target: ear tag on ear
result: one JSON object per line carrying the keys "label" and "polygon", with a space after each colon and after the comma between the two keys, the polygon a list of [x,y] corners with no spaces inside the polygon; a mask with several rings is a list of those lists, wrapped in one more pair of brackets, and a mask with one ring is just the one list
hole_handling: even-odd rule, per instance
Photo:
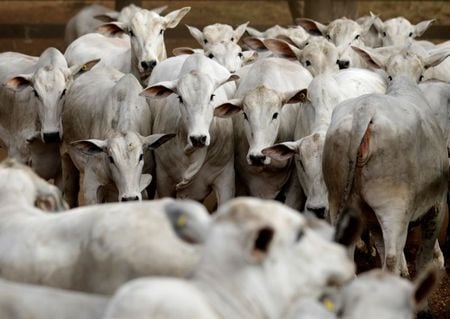
{"label": "ear tag on ear", "polygon": [[328,311],[333,312],[335,308],[335,303],[329,298],[325,298],[322,302],[324,306]]}
{"label": "ear tag on ear", "polygon": [[82,71],[87,71],[88,69],[88,65],[86,64],[84,64],[81,68]]}
{"label": "ear tag on ear", "polygon": [[182,228],[186,226],[187,222],[186,216],[183,214],[182,214],[178,217],[177,222],[177,226],[180,228]]}

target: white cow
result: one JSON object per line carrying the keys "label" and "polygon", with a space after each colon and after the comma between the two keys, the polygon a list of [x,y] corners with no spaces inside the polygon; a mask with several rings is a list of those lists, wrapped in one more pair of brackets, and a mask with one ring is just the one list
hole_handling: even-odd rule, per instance
{"label": "white cow", "polygon": [[67,291],[53,288],[16,283],[0,280],[0,317],[3,319],[47,319],[51,318],[66,319],[97,319],[102,317],[107,306],[108,298],[101,296]]}
{"label": "white cow", "polygon": [[308,221],[295,211],[277,202],[251,198],[240,198],[230,201],[221,207],[212,222],[205,242],[204,255],[194,274],[189,280],[144,278],[130,282],[124,286],[115,294],[108,307],[104,319],[195,318],[201,319],[232,318],[282,318],[295,299],[308,296],[318,297],[329,284],[339,285],[353,277],[354,266],[348,259],[344,247],[324,239],[311,228]]}
{"label": "white cow", "polygon": [[202,242],[209,226],[209,215],[204,207],[191,201],[176,201],[169,199],[141,203],[111,204],[84,207],[58,214],[48,214],[34,207],[36,200],[44,201],[49,207],[64,208],[60,191],[37,176],[29,168],[9,160],[0,164],[0,244],[2,277],[9,280],[102,294],[112,294],[120,285],[133,278],[156,275],[161,276],[185,276],[190,274],[199,261],[202,248],[194,243]]}
{"label": "white cow", "polygon": [[81,37],[74,41],[66,50],[65,55],[70,64],[75,63],[80,60],[84,60],[88,57],[101,58],[101,65],[114,67],[125,73],[132,73],[141,81],[145,81],[148,77],[156,64],[166,59],[167,55],[164,40],[164,31],[167,29],[175,28],[184,16],[190,11],[190,7],[186,7],[171,12],[164,17],[155,12],[147,10],[143,10],[137,11],[127,22],[112,22],[101,25],[98,29],[98,32],[108,35],[127,33],[130,39],[111,38],[97,34],[88,34]]}
{"label": "white cow", "polygon": [[[390,79],[386,95],[371,94],[348,100],[336,107],[325,139],[323,158],[323,173],[329,193],[330,217],[334,223],[341,214],[341,210],[346,206],[356,206],[368,219],[368,228],[373,236],[382,261],[383,268],[397,273],[408,274],[403,252],[410,222],[419,220],[424,236],[421,250],[416,261],[417,269],[421,269],[432,257],[446,203],[448,175],[447,136],[441,128],[433,110],[425,99],[417,84],[426,67],[437,65],[448,56],[448,52],[423,60],[411,51],[404,51],[386,58],[361,49],[354,48],[370,65],[385,69]],[[338,159],[335,154],[342,154]]]}
{"label": "white cow", "polygon": [[421,307],[426,302],[427,298],[438,284],[439,278],[437,271],[433,269],[430,269],[418,277],[414,283],[390,273],[379,270],[374,270],[360,275],[354,280],[345,286],[343,288],[337,297],[336,307],[335,311],[339,314],[338,318],[347,319],[358,319],[362,318],[373,319],[381,318],[386,319],[414,319],[417,312]]}
{"label": "white cow", "polygon": [[385,81],[381,76],[371,71],[360,69],[347,69],[334,74],[329,73],[317,76],[308,87],[308,101],[303,105],[298,114],[293,142],[285,142],[266,148],[263,153],[277,160],[286,160],[294,156],[297,174],[303,191],[307,198],[304,211],[309,214],[313,214],[323,219],[328,208],[328,192],[324,181],[322,169],[322,155],[326,133],[330,124],[334,108],[341,102],[347,99],[370,93],[384,93],[386,89]]}
{"label": "white cow", "polygon": [[251,66],[247,74],[241,81],[235,99],[230,100],[217,107],[215,112],[217,116],[226,117],[239,113],[241,113],[233,118],[234,124],[237,183],[238,195],[250,195],[273,200],[287,183],[292,171],[292,161],[273,161],[262,153],[263,149],[275,143],[293,139],[297,114],[301,102],[305,99],[306,89],[312,79],[311,74],[298,63],[278,58],[267,58],[256,62]]}
{"label": "white cow", "polygon": [[[62,53],[54,48],[49,48],[42,53],[39,58],[12,52],[8,52],[0,54],[0,112],[0,145],[7,150],[9,156],[15,158],[21,162],[34,166],[39,174],[46,179],[56,178],[59,184],[60,169],[57,145],[48,145],[60,142],[63,135],[61,115],[67,89],[71,86],[74,76],[90,69],[98,61],[94,61],[69,67]],[[34,144],[31,148],[29,144]]]}
{"label": "white cow", "polygon": [[300,43],[305,41],[309,38],[309,34],[305,30],[304,28],[300,27],[290,27],[286,28],[276,25],[262,32],[250,27],[247,27],[247,32],[253,37],[261,39],[277,38],[282,37],[287,37],[291,39],[297,43]]}
{"label": "white cow", "polygon": [[139,96],[142,87],[134,76],[130,74],[126,75],[112,68],[102,67],[94,70],[79,77],[74,83],[67,95],[63,120],[66,130],[61,152],[63,163],[64,184],[65,196],[72,208],[77,204],[79,185],[79,175],[78,171],[84,174],[82,191],[86,204],[100,203],[107,200],[105,193],[107,187],[112,184],[118,194],[118,201],[142,200],[141,192],[148,186],[152,179],[151,175],[143,173],[145,159],[149,160],[148,150],[159,146],[174,136],[169,134],[150,135],[152,119],[150,109],[145,98]]}
{"label": "white cow", "polygon": [[190,33],[196,41],[200,44],[203,49],[206,49],[210,46],[214,44],[231,42],[237,44],[244,33],[246,29],[249,22],[240,25],[235,29],[229,25],[217,23],[203,27],[203,32],[196,28],[191,26],[187,26]]}
{"label": "white cow", "polygon": [[313,20],[304,18],[300,18],[295,21],[313,35],[321,35],[336,45],[340,52],[341,68],[356,67],[365,67],[364,61],[351,49],[351,45],[360,46],[364,45],[360,37],[368,33],[375,19],[375,15],[369,19],[362,21],[360,24],[350,19],[344,18],[334,20],[327,25],[325,25]]}
{"label": "white cow", "polygon": [[[230,74],[224,67],[200,54],[194,54],[185,59],[177,76],[173,80],[171,70],[172,66],[169,60],[156,68],[149,81],[150,86],[143,91],[143,95],[152,98],[165,98],[159,101],[151,100],[152,111],[156,113],[152,132],[165,133],[176,132],[176,138],[172,141],[161,147],[155,152],[157,172],[157,186],[158,194],[162,197],[169,196],[186,197],[202,201],[212,190],[216,191],[219,205],[234,196],[233,132],[231,119],[214,118],[214,110],[215,106],[225,101],[227,97],[222,85],[227,82],[237,80],[238,76]],[[176,62],[183,57],[174,57]]]}
{"label": "white cow", "polygon": [[[98,27],[105,22],[110,22],[114,21],[125,22],[129,20],[137,11],[146,10],[132,4],[125,7],[119,12],[98,4],[94,4],[85,7],[81,10],[73,17],[69,21],[66,26],[65,33],[65,43],[68,45],[81,36],[86,34],[95,32],[97,27]],[[150,10],[160,14],[168,7],[164,6]]]}

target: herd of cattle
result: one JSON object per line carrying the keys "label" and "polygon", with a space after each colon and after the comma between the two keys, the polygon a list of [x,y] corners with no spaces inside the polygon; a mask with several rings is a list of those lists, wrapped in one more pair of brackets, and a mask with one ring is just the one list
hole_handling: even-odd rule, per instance
{"label": "herd of cattle", "polygon": [[[235,318],[310,319],[413,318],[417,313],[429,317],[427,297],[438,283],[448,250],[448,237],[439,244],[438,235],[447,228],[450,124],[450,44],[415,40],[431,25],[432,19],[414,25],[402,17],[383,21],[372,13],[355,21],[344,17],[325,25],[308,18],[297,19],[298,26],[286,28],[275,26],[261,33],[245,23],[235,28],[224,24],[212,24],[201,30],[188,25],[189,31],[202,48],[177,47],[168,59],[164,41],[164,30],[176,27],[190,10],[189,6],[161,16],[166,7],[149,10],[132,5],[117,12],[95,4],[82,10],[67,23],[65,53],[50,47],[37,57],[11,52],[0,53],[0,146],[9,156],[0,167],[0,319],[126,319]],[[355,277],[354,251],[368,251],[373,259],[380,259],[382,270],[373,270]],[[408,267],[404,252],[410,227],[421,229],[420,250]],[[201,203],[215,194],[217,209],[211,216]],[[399,276],[410,277],[411,264],[418,275],[414,283]]]}

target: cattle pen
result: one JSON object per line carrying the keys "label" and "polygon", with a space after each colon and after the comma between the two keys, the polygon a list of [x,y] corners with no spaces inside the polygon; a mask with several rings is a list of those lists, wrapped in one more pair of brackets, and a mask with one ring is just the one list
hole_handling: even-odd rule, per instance
{"label": "cattle pen", "polygon": [[[375,16],[386,22],[389,19],[404,17],[411,22],[411,25],[419,25],[421,21],[433,19],[425,29],[426,30],[413,38],[412,33],[409,36],[411,41],[423,42],[426,49],[422,49],[428,53],[430,52],[439,55],[447,49],[449,57],[446,56],[446,60],[442,59],[446,64],[446,71],[450,71],[450,0],[338,0],[333,2],[332,0],[0,0],[0,72],[5,68],[1,55],[9,52],[16,52],[35,57],[39,57],[47,48],[55,48],[62,53],[61,56],[67,58],[66,68],[74,74],[70,73],[70,77],[73,75],[73,83],[78,83],[77,80],[92,71],[91,70],[99,70],[96,68],[96,62],[99,66],[105,61],[99,59],[94,59],[88,55],[82,57],[82,63],[75,59],[79,68],[72,68],[74,65],[70,65],[68,57],[64,55],[70,44],[65,38],[67,22],[83,9],[89,6],[100,5],[112,11],[117,12],[128,6],[135,5],[146,10],[148,12],[155,8],[165,7],[164,14],[161,13],[161,18],[166,14],[177,10],[182,10],[183,7],[191,7],[180,16],[176,23],[173,24],[175,26],[165,29],[166,25],[164,25],[164,30],[161,29],[160,34],[164,35],[163,44],[165,52],[156,58],[151,54],[143,58],[134,56],[134,49],[131,40],[128,43],[131,52],[131,66],[127,65],[128,71],[124,71],[119,68],[106,75],[101,73],[98,78],[103,79],[102,76],[111,78],[111,88],[108,88],[115,94],[115,85],[126,77],[121,78],[114,72],[129,73],[135,76],[130,76],[130,82],[126,88],[133,87],[133,90],[141,90],[139,94],[135,94],[136,98],[139,95],[139,103],[144,103],[148,107],[145,101],[153,101],[156,103],[150,108],[152,113],[156,110],[155,105],[161,108],[161,106],[167,107],[170,110],[169,106],[173,107],[174,102],[181,105],[190,103],[188,100],[192,97],[185,98],[180,95],[172,100],[169,97],[173,97],[179,93],[177,85],[179,84],[180,79],[165,79],[160,81],[151,82],[153,70],[157,70],[157,67],[164,65],[162,62],[168,58],[178,59],[176,56],[183,55],[177,52],[175,49],[182,49],[182,53],[188,52],[193,61],[195,56],[202,56],[198,59],[205,59],[206,63],[223,64],[211,53],[208,42],[205,37],[201,39],[195,38],[195,32],[189,29],[190,26],[203,30],[205,27],[218,23],[232,25],[233,32],[237,32],[238,28],[249,21],[248,27],[261,31],[259,35],[251,34],[250,28],[247,33],[243,32],[238,37],[237,41],[231,38],[231,43],[237,47],[239,52],[239,67],[236,69],[221,64],[220,67],[211,67],[211,74],[214,74],[211,78],[215,78],[207,85],[214,86],[214,90],[209,93],[205,99],[211,102],[218,97],[220,101],[224,102],[219,105],[224,108],[213,109],[208,116],[215,119],[213,121],[220,117],[224,121],[229,120],[232,125],[228,127],[230,129],[229,136],[233,137],[232,152],[237,152],[238,146],[236,146],[237,143],[236,123],[240,123],[234,117],[232,122],[230,115],[242,114],[241,123],[248,123],[248,105],[243,102],[245,99],[243,93],[239,91],[239,85],[242,83],[243,79],[250,76],[244,72],[240,73],[241,68],[247,70],[246,67],[251,67],[252,63],[256,63],[264,59],[272,59],[272,58],[288,60],[305,70],[308,74],[307,80],[304,82],[312,83],[317,75],[314,72],[320,73],[319,71],[309,68],[312,63],[301,56],[302,49],[304,52],[309,40],[296,41],[295,36],[287,36],[285,32],[275,37],[265,37],[262,31],[267,30],[272,27],[278,25],[286,28],[285,30],[299,27],[300,24],[306,31],[301,31],[310,36],[321,37],[328,42],[332,42],[330,35],[320,29],[343,16],[351,20],[358,21],[358,24],[363,25],[362,20],[356,20],[361,17],[375,20]],[[175,197],[184,199],[193,199],[203,203],[203,206],[207,207],[209,213],[223,206],[222,203],[218,204],[220,202],[219,187],[211,182],[210,184],[199,186],[191,181],[196,177],[195,175],[201,170],[189,161],[192,153],[199,149],[210,147],[208,134],[211,133],[211,140],[214,140],[212,130],[208,127],[204,135],[193,136],[184,131],[180,138],[177,134],[180,132],[173,132],[173,130],[169,132],[162,130],[153,131],[156,126],[152,121],[151,128],[144,132],[139,132],[136,134],[139,145],[143,148],[142,154],[138,154],[133,143],[126,140],[126,144],[128,143],[128,150],[130,154],[135,152],[137,155],[135,157],[140,159],[138,161],[142,167],[137,178],[136,187],[140,189],[137,192],[131,192],[131,196],[129,190],[121,192],[118,185],[110,186],[116,182],[114,179],[114,173],[111,173],[111,169],[107,170],[107,174],[112,174],[104,179],[108,179],[108,182],[101,185],[101,182],[98,182],[100,186],[97,188],[90,189],[84,181],[86,175],[91,177],[98,173],[99,176],[101,174],[96,171],[96,166],[89,171],[90,175],[79,169],[79,166],[85,164],[84,159],[77,162],[74,159],[72,164],[73,172],[68,169],[69,175],[64,176],[64,161],[61,161],[61,157],[65,155],[69,157],[73,156],[68,150],[70,147],[62,144],[66,137],[61,131],[58,138],[58,149],[55,154],[57,153],[58,165],[62,167],[57,177],[52,176],[49,178],[44,177],[52,186],[55,185],[60,188],[62,196],[66,197],[61,197],[61,204],[65,208],[69,207],[64,203],[68,202],[71,209],[78,206],[79,203],[82,208],[86,202],[84,202],[85,196],[90,193],[92,202],[89,202],[88,208],[90,204],[116,202],[118,201],[132,201],[140,199],[152,199],[152,194],[158,198],[160,194],[157,187],[159,187],[157,179],[162,177],[156,175],[157,166],[159,163],[165,161],[164,158],[157,159],[153,152],[149,155],[147,153],[150,148],[153,150],[166,143],[169,144],[177,139],[178,142],[182,139],[187,140],[187,146],[178,153],[190,158],[184,162],[180,160],[180,168],[187,161],[189,166],[180,174],[182,178],[174,183],[174,190],[170,194],[175,194],[168,197]],[[304,167],[306,164],[297,158],[301,152],[300,145],[286,144],[282,145],[289,140],[282,141],[277,139],[275,143],[275,137],[271,144],[268,145],[258,154],[259,158],[255,155],[250,153],[251,145],[245,140],[245,146],[250,150],[242,156],[241,161],[246,165],[247,164],[256,170],[241,176],[241,180],[234,175],[236,167],[240,167],[236,164],[239,160],[237,155],[233,153],[230,157],[234,163],[233,172],[233,179],[236,178],[236,181],[233,180],[233,194],[236,186],[237,191],[241,182],[248,176],[252,176],[252,174],[262,178],[264,172],[261,167],[263,168],[270,156],[272,161],[286,162],[290,170],[283,179],[283,184],[279,187],[279,193],[271,197],[263,192],[255,191],[242,192],[243,196],[258,197],[287,202],[289,195],[286,195],[288,188],[294,185],[292,189],[296,190],[301,189],[301,209],[293,206],[297,211],[313,213],[322,220],[329,211],[328,201],[325,207],[320,206],[320,209],[314,207],[308,212],[307,194],[302,190],[307,188],[303,184],[302,177],[307,180],[304,176],[300,177],[300,171],[298,167],[296,172],[296,165],[305,171],[309,169]],[[421,308],[414,308],[414,318],[422,319],[422,318],[449,319],[450,318],[450,225],[448,207],[446,208],[446,217],[443,217],[446,220],[442,221],[443,226],[436,242],[440,243],[443,248],[442,251],[447,259],[444,267],[448,268],[445,270],[439,269],[437,278],[440,280],[439,285],[433,291],[427,301],[429,303],[426,305],[426,311],[424,317],[416,316],[418,312],[422,316]],[[384,90],[392,80],[391,75],[387,76],[387,71],[380,67],[382,63],[378,63],[382,59],[378,60],[376,58],[384,54],[386,55],[391,52],[386,53],[381,50],[376,52],[383,52],[378,55],[375,53],[375,46],[373,51],[364,51],[358,46],[351,48],[351,43],[340,46],[338,51],[338,45],[333,43],[333,47],[336,49],[336,57],[338,58],[332,61],[330,69],[334,67],[336,72],[340,72],[349,67],[342,67],[342,62],[351,63],[345,60],[348,58],[343,52],[351,51],[356,56],[359,55],[361,65],[357,65],[358,68],[364,68],[373,71],[374,68],[383,69],[386,72],[384,75],[377,75],[383,78]],[[386,267],[386,260],[383,259],[372,235],[365,232],[362,238],[366,242],[362,243],[361,239],[356,245],[355,242],[351,242],[357,246],[357,253],[355,254],[355,263],[352,262],[360,273],[368,271],[374,268]],[[200,239],[196,237],[199,234],[195,232],[200,230],[196,228],[193,233],[190,233],[192,229],[186,229],[183,228],[186,225],[191,226],[187,215],[180,213],[180,209],[172,209],[173,207],[169,205],[165,207],[164,224],[166,218],[170,227],[170,236],[172,231],[186,242],[192,242],[197,245],[204,244],[204,236],[207,236],[203,232]],[[407,265],[405,260],[398,262],[399,267],[402,267],[403,272],[406,263],[406,270],[409,270],[412,278],[416,278],[416,265],[411,261],[419,255],[423,243],[422,240],[425,235],[423,234],[425,231],[418,230],[416,224],[420,224],[423,220],[421,218],[413,221],[411,219],[410,229],[406,240],[404,256],[396,256],[408,260]],[[68,142],[67,145],[74,145],[81,141],[81,143],[91,143],[91,144],[82,144],[78,150],[85,155],[100,154],[105,155],[103,164],[112,166],[117,164],[117,159],[112,157],[106,150],[110,151],[110,145],[105,142],[103,145],[102,142],[109,138],[112,140],[113,138],[109,136],[105,137],[106,134],[113,134],[108,131],[105,135],[98,137],[87,136],[84,138],[76,138]],[[15,81],[7,81],[0,83],[0,162],[8,158],[8,148],[13,149],[16,146],[2,140],[4,136],[9,136],[13,141],[12,134],[4,134],[1,117],[5,112],[2,113],[2,91],[7,85],[15,86],[15,89],[28,84],[28,78],[22,84],[23,78],[17,80],[17,78],[23,75],[19,73]],[[265,257],[272,237],[274,236],[273,229],[269,226],[262,229],[262,233],[252,234],[252,241],[256,235],[255,245],[261,245],[257,250],[252,251],[252,254],[247,261],[251,259],[251,266],[253,267],[262,261]],[[33,137],[30,134],[23,138],[24,148],[27,148],[29,160],[18,159],[19,162],[31,167],[36,171],[36,162],[32,156],[31,146],[35,141],[42,139],[44,144],[47,143],[44,137],[45,133],[38,130],[43,130],[40,123],[33,127]],[[276,96],[281,105],[304,105],[303,103],[311,103],[306,100],[311,97],[308,95],[310,93],[308,84],[304,86],[308,88],[308,91],[290,89],[294,94],[289,95],[285,92]],[[338,303],[327,296],[328,291],[323,290],[321,292],[320,305],[333,312],[333,317],[326,317],[328,319],[356,319],[355,317],[340,317],[340,313],[335,308]],[[362,169],[359,162],[363,156],[361,154],[364,150],[366,140],[370,139],[372,120],[366,125],[366,131],[362,135],[362,140],[358,142],[357,163],[350,162],[349,166],[356,164],[356,174],[361,174]],[[74,204],[67,199],[65,187],[58,184],[58,179],[62,183],[67,182],[67,177],[76,170],[77,183],[80,183],[73,188],[76,193]],[[128,42],[131,37],[135,37],[131,29],[115,29],[108,34],[105,33],[105,37],[117,38]],[[70,90],[70,87],[68,86],[62,90],[61,100],[68,96],[75,101],[71,106],[75,115],[76,107],[81,105],[87,105],[84,100],[75,100],[80,97]],[[186,196],[182,191],[194,185],[196,185],[204,192],[203,188],[207,189],[208,196],[204,196],[202,199],[192,198],[187,191]],[[82,291],[84,293],[102,294],[100,280],[98,285],[100,288],[96,287],[91,291],[81,289],[75,285],[75,288],[71,287],[58,286],[58,284],[45,284],[45,280],[43,286],[52,286],[54,288]],[[445,79],[431,77],[426,80],[443,82],[450,90],[450,73],[442,75]],[[382,44],[383,38],[387,34],[374,26],[375,22],[370,27],[372,32],[376,32],[377,39]],[[41,198],[36,198],[34,203],[36,208],[44,210],[46,205],[59,205],[59,202],[52,202],[49,204],[45,200],[43,206],[38,206],[42,203]],[[232,94],[224,89],[225,92],[217,93],[215,90],[218,90],[223,86],[224,88],[227,84],[237,83]],[[312,134],[311,131],[306,134],[302,138],[310,134],[315,137],[315,142],[318,139],[323,138],[321,147],[324,148],[326,133],[320,132],[320,134]],[[0,299],[2,298],[1,286],[3,282],[2,257],[0,252]],[[252,137],[249,140],[255,136],[253,132],[247,133],[246,129],[250,130],[246,125],[239,137],[245,139],[247,134]],[[129,280],[139,276],[134,276],[134,272],[138,274],[138,270],[130,268],[123,272],[128,272]],[[3,170],[16,164],[0,164],[0,177]],[[58,123],[66,129],[65,124],[60,124],[64,122],[64,111],[60,110],[63,115],[59,114],[60,118]],[[355,186],[351,184],[345,185],[343,193],[353,190]],[[322,176],[322,154],[323,148],[318,158],[320,157],[320,178],[323,180],[325,178]],[[305,225],[312,228],[316,227],[321,228],[310,221],[307,217]],[[274,121],[280,118],[278,111],[269,116]],[[315,25],[310,30],[304,26],[311,25],[311,21],[314,23],[317,21],[324,23]],[[2,181],[0,180],[0,217],[2,212],[1,201]],[[448,143],[449,156],[450,156],[450,123],[447,128],[449,131],[449,138],[447,141]],[[279,318],[277,317],[270,317],[271,319],[294,319],[297,318],[292,316]],[[2,237],[0,233],[0,251],[8,245],[2,243]],[[1,315],[3,310],[6,313],[1,300],[0,300],[0,319],[3,319]],[[435,210],[437,216],[438,204],[432,206],[428,212]],[[302,22],[305,24],[299,23],[299,18],[309,18],[311,21]],[[118,100],[130,92],[122,93],[119,86],[118,92],[120,92]],[[175,171],[177,165],[176,161],[168,161],[168,165],[174,166]],[[106,301],[99,297],[98,303],[105,307]],[[395,49],[392,49],[395,46],[381,45],[376,48],[382,48],[384,46],[392,50],[393,53]],[[80,87],[86,89],[91,82],[81,83]],[[105,295],[109,295],[118,290],[115,290],[117,287],[111,288]],[[448,113],[446,113],[450,119],[450,93],[448,101]],[[102,104],[94,99],[95,94],[91,92],[91,100],[99,104]],[[364,94],[380,93],[378,90],[364,92]],[[210,177],[204,171],[202,175],[206,181]],[[172,175],[164,172],[164,176],[167,176],[167,180],[172,179]],[[282,149],[271,149],[266,151],[273,146],[282,146]],[[299,179],[296,184],[291,184],[293,177]],[[251,51],[255,54],[247,58],[245,54]],[[96,319],[111,319],[116,317],[96,317]],[[180,122],[175,122],[177,126],[172,123],[172,128],[181,126]],[[118,129],[114,134],[127,135]],[[114,230],[119,237],[120,225]],[[148,118],[155,122],[155,117],[145,114]],[[268,185],[275,183],[272,179],[265,182]],[[188,278],[188,275],[184,274],[179,276],[178,274],[173,276]],[[359,33],[353,40],[362,40]],[[108,24],[112,21],[113,24],[117,21],[102,20],[102,23],[107,22]],[[174,67],[180,74],[183,72],[181,66],[177,69]],[[33,115],[36,117],[36,123],[40,120],[38,114]],[[430,64],[430,70],[439,64]],[[213,77],[220,73],[220,80]],[[223,142],[223,145],[219,145],[225,149],[228,146]],[[0,231],[3,227],[1,218],[0,218]],[[105,259],[110,258],[111,264],[113,259],[111,256],[106,256]],[[153,134],[156,140],[151,139],[151,142],[148,141]],[[424,72],[429,69],[421,65]],[[34,92],[36,99],[38,95],[34,89],[31,92]],[[130,119],[122,114],[125,118],[124,123]],[[274,158],[267,154],[276,153]],[[421,72],[419,82],[424,78]],[[355,98],[360,95],[349,96],[348,98]],[[115,118],[111,122],[121,122]],[[289,141],[294,139],[294,131]],[[48,209],[48,211],[58,211],[58,209]],[[14,277],[14,275],[5,278],[9,280]],[[381,228],[376,230],[383,235]],[[300,239],[303,233],[296,234]],[[225,252],[229,248],[221,247]],[[32,319],[41,319],[41,317],[32,317]],[[258,43],[253,48],[251,43]],[[217,147],[218,145],[211,142],[211,145]],[[138,104],[134,99],[133,106]],[[163,266],[161,272],[165,276]],[[12,319],[16,317],[7,317],[5,319]],[[149,319],[149,318],[139,317],[138,319]],[[193,176],[188,175],[194,170]],[[222,135],[216,132],[216,137]],[[199,212],[193,209],[195,215]],[[408,305],[413,302],[408,299]],[[223,317],[224,319],[231,319],[231,317]],[[197,79],[200,84],[202,78]],[[115,209],[119,210],[119,203]],[[342,49],[345,45],[348,50]],[[415,282],[411,279],[408,283]],[[122,32],[124,38],[120,38]],[[116,116],[120,116],[118,110]],[[232,218],[238,218],[239,214]],[[83,269],[83,272],[87,272],[87,269]],[[28,282],[34,285],[36,282]],[[165,224],[162,226],[163,233]],[[15,123],[16,119],[10,121]],[[143,164],[145,158],[145,169]],[[96,175],[95,178],[102,179]],[[101,200],[96,198],[102,196]],[[448,205],[450,205],[450,199],[448,200]],[[171,22],[164,22],[169,25]],[[3,78],[0,73],[0,80]],[[295,119],[298,119],[296,112]],[[224,132],[223,136],[228,137]],[[202,164],[205,166],[208,161]],[[211,175],[216,174],[215,170]],[[186,257],[190,262],[195,263]],[[195,269],[188,269],[193,272]],[[173,270],[174,273],[180,270]],[[401,48],[406,50],[406,46]],[[137,66],[132,65],[137,62]],[[331,122],[331,112],[329,122]],[[352,176],[356,182],[356,177]],[[228,195],[226,191],[224,197]],[[121,269],[121,265],[116,268]],[[71,319],[76,317],[66,317]],[[121,135],[120,138],[126,139]],[[221,41],[222,44],[227,41]],[[345,100],[339,100],[339,103]],[[66,110],[66,104],[63,109]],[[203,161],[207,155],[204,155]],[[42,174],[36,173],[42,177]],[[322,183],[325,188],[325,182]],[[202,215],[200,219],[203,222]],[[98,240],[102,242],[103,238]],[[371,246],[367,245],[369,241]],[[287,311],[282,313],[286,315]],[[95,319],[86,317],[86,319]],[[214,160],[219,161],[216,157]],[[371,219],[368,223],[373,222]],[[172,240],[171,236],[168,241]],[[25,279],[23,282],[28,283]],[[130,64],[128,58],[127,63]],[[164,132],[166,136],[162,136]],[[294,199],[293,202],[298,203]],[[242,229],[238,227],[240,232]],[[422,306],[427,303],[420,304]],[[321,317],[313,317],[317,319]],[[297,70],[293,67],[292,70]],[[161,76],[164,72],[158,75]],[[90,108],[86,107],[87,111]],[[148,174],[152,169],[151,174]],[[181,192],[180,197],[178,192]],[[387,255],[387,252],[382,252]],[[109,303],[112,300],[108,299]],[[438,45],[443,44],[442,47]],[[161,55],[163,58],[159,59]],[[191,72],[196,75],[194,71]],[[312,128],[308,127],[310,131]],[[167,186],[161,187],[163,189]],[[78,276],[73,275],[74,278]],[[314,298],[318,299],[316,295]],[[119,317],[125,319],[126,317]],[[174,319],[171,317],[167,319]],[[362,206],[367,204],[363,203]],[[395,54],[401,54],[397,52]],[[349,65],[353,67],[353,64]],[[170,72],[166,72],[168,75]],[[69,93],[66,95],[66,91]],[[239,165],[243,165],[241,162]],[[263,188],[263,186],[257,186]],[[83,193],[83,187],[85,192]]]}

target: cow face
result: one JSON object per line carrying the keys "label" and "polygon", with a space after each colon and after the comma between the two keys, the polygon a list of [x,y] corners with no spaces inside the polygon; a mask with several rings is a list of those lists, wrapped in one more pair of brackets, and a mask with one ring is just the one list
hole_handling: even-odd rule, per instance
{"label": "cow face", "polygon": [[379,68],[384,70],[388,76],[389,80],[391,80],[396,76],[405,76],[417,82],[420,82],[426,69],[437,66],[447,58],[450,54],[450,49],[446,48],[438,50],[426,57],[421,57],[411,50],[407,48],[400,51],[395,52],[388,55],[384,55],[371,49],[367,48],[352,47],[355,52],[359,54],[366,62],[370,66],[374,68]]}
{"label": "cow face", "polygon": [[334,44],[339,50],[339,59],[342,65],[346,67],[360,67],[361,65],[359,58],[352,52],[351,47],[353,45],[362,46],[361,36],[367,34],[375,19],[375,15],[371,18],[364,20],[359,23],[349,19],[343,18],[334,20],[328,25],[324,25],[316,21],[309,19],[297,19],[297,23],[299,24],[309,32],[315,35],[321,35]]}
{"label": "cow face", "polygon": [[263,149],[274,144],[278,136],[282,114],[282,109],[285,104],[289,104],[303,102],[306,96],[306,89],[285,93],[280,93],[262,86],[251,91],[242,99],[235,99],[228,102],[217,107],[215,111],[216,115],[226,117],[238,112],[242,111],[245,123],[244,122],[246,136],[249,144],[249,150],[247,154],[247,160],[248,164],[257,166],[268,165],[271,163],[271,159],[262,153]]}
{"label": "cow face", "polygon": [[[71,143],[74,152],[70,153],[76,164],[84,162],[88,165],[93,162],[107,168],[107,174],[114,183],[118,191],[119,195],[118,200],[123,201],[142,200],[141,192],[151,183],[152,176],[148,174],[141,174],[144,166],[145,151],[150,148],[156,148],[172,138],[175,134],[157,134],[144,137],[132,132],[118,133],[106,140],[84,140]],[[87,155],[88,159],[80,159],[80,157],[86,157]],[[101,180],[101,176],[97,179]]]}
{"label": "cow face", "polygon": [[252,52],[243,52],[239,45],[238,45],[233,42],[226,43],[220,43],[214,44],[205,49],[205,56],[213,60],[225,67],[230,73],[234,73],[238,70],[256,54]]}
{"label": "cow face", "polygon": [[295,162],[298,178],[307,198],[305,206],[305,213],[324,219],[328,208],[328,192],[323,178],[322,161],[322,156],[325,138],[325,132],[311,134],[295,142],[284,142],[264,149],[263,154],[277,160],[285,160],[295,156]]}
{"label": "cow face", "polygon": [[154,11],[142,10],[136,12],[132,18],[127,23],[119,22],[108,23],[100,26],[97,30],[101,33],[108,35],[120,33],[126,33],[130,36],[130,40],[132,49],[132,66],[136,71],[141,81],[147,79],[153,69],[157,64],[166,58],[166,51],[164,41],[164,31],[169,28],[175,28],[184,16],[190,11],[190,7],[186,7],[181,9],[173,11],[163,17]]}
{"label": "cow face", "polygon": [[208,49],[212,45],[219,43],[226,43],[231,42],[237,44],[244,33],[248,24],[248,22],[239,26],[234,30],[231,26],[224,24],[219,24],[219,23],[207,26],[203,30],[203,32],[198,29],[194,27],[188,26],[189,31],[194,38],[204,49]]}
{"label": "cow face", "polygon": [[[250,280],[257,283],[259,288],[255,293],[260,294],[260,287],[263,291],[267,289],[277,294],[282,290],[287,301],[293,296],[317,296],[330,283],[338,285],[352,278],[354,270],[354,265],[348,258],[344,247],[325,239],[323,235],[315,232],[310,226],[306,218],[289,208],[277,202],[252,198],[237,198],[220,207],[212,224],[205,246],[205,258],[211,266],[230,280]],[[247,283],[238,282],[245,287]],[[199,271],[203,271],[201,265]]]}
{"label": "cow face", "polygon": [[[82,65],[76,65],[68,68],[64,57],[58,50],[50,48],[45,51],[41,56],[38,62],[36,71],[34,73],[15,76],[6,82],[6,87],[18,91],[27,90],[28,96],[28,102],[32,108],[36,108],[39,121],[41,139],[45,143],[57,143],[61,141],[63,133],[62,120],[61,116],[65,99],[66,92],[72,83],[73,77],[79,73],[90,70],[99,60],[90,61]],[[33,137],[30,134],[29,138]]]}
{"label": "cow face", "polygon": [[384,22],[377,17],[375,20],[373,25],[378,32],[381,37],[383,46],[399,46],[403,47],[411,43],[414,38],[419,37],[429,28],[434,20],[427,20],[421,22],[416,25],[412,25],[408,20],[402,17],[393,18],[388,20]]}

